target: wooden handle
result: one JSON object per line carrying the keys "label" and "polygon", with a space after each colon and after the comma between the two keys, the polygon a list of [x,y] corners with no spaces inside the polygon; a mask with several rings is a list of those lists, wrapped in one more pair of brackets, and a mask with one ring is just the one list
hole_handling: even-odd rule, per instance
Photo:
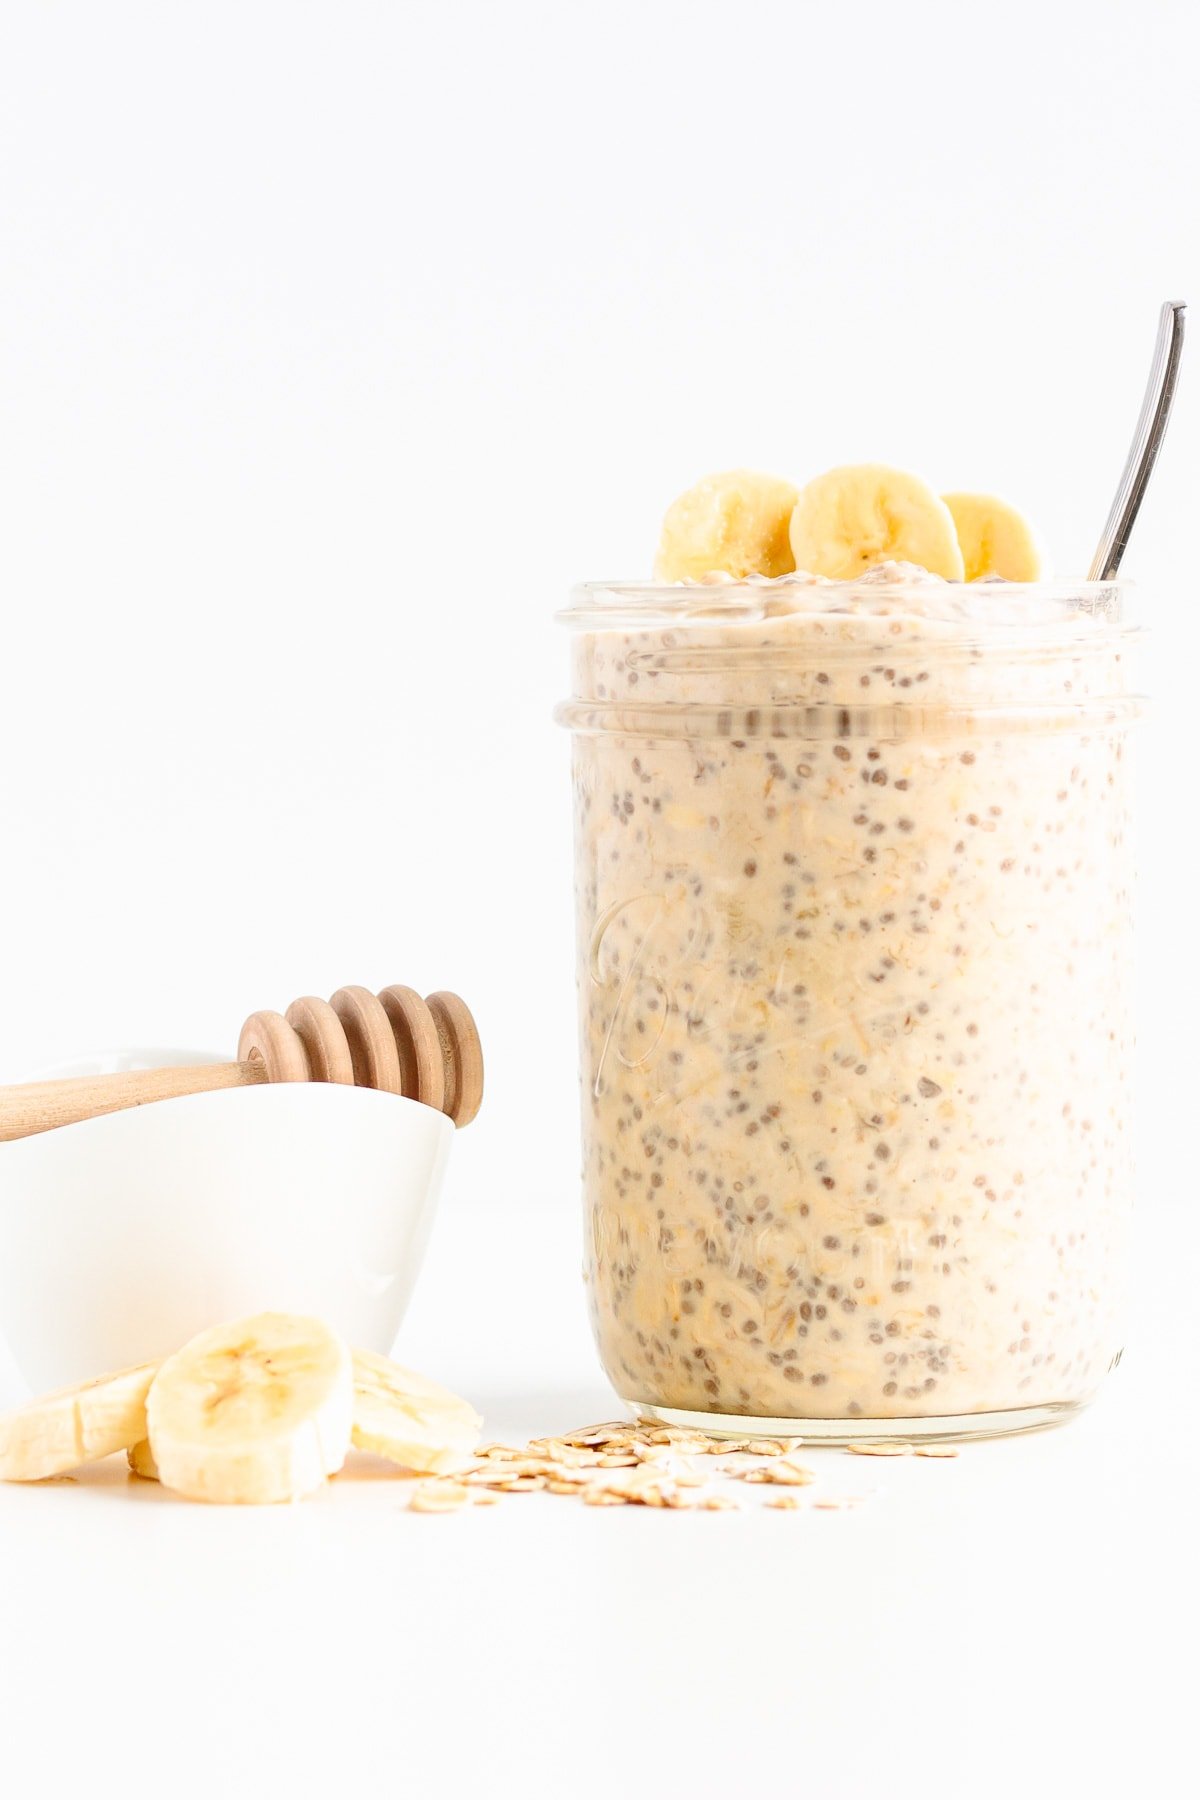
{"label": "wooden handle", "polygon": [[423,999],[412,989],[396,985],[376,994],[355,985],[340,989],[329,1002],[308,996],[292,1003],[286,1014],[258,1011],[243,1025],[236,1063],[140,1070],[0,1088],[0,1142],[37,1134],[62,1125],[168,1098],[279,1081],[314,1081],[366,1086],[411,1098],[447,1114],[460,1129],[476,1117],[483,1095],[483,1060],[478,1032],[469,1009],[457,995],[442,991]]}
{"label": "wooden handle", "polygon": [[0,1089],[0,1142],[36,1135],[56,1127],[167,1098],[265,1083],[267,1076],[265,1067],[257,1061],[138,1070],[35,1083]]}

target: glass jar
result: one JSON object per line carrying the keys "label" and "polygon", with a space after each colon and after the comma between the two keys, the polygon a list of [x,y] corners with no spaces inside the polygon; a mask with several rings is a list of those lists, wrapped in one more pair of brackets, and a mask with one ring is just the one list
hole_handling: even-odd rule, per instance
{"label": "glass jar", "polygon": [[884,569],[853,584],[803,578],[667,587],[588,585],[573,596],[573,697],[557,715],[573,732],[587,1279],[600,1358],[618,1393],[645,1418],[835,1441],[982,1435],[1043,1425],[1084,1405],[1120,1355],[1124,1243],[1131,1198],[1131,860],[1128,730],[1141,705],[1128,683],[1133,631],[1119,584],[957,586]]}

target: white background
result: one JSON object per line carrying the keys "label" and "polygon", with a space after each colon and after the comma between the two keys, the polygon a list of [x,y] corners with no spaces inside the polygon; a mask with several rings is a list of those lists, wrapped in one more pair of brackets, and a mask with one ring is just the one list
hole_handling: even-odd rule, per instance
{"label": "white background", "polygon": [[[801,480],[841,460],[893,460],[945,487],[996,488],[1036,519],[1061,573],[1083,568],[1103,520],[1140,401],[1159,301],[1200,297],[1200,11],[1187,0],[1108,4],[436,4],[1,4],[0,27],[0,1079],[106,1042],[232,1044],[246,1012],[354,981],[459,987],[477,1011],[490,1060],[487,1113],[457,1146],[443,1220],[401,1347],[529,1432],[610,1408],[588,1344],[577,1278],[577,1175],[567,747],[548,719],[565,686],[565,643],[550,619],[574,579],[644,572],[666,501],[707,469],[749,462]],[[480,1766],[490,1791],[716,1791],[733,1779],[829,1795],[1047,1793],[1070,1770],[1094,1792],[1164,1793],[1182,1741],[1170,1623],[1195,1563],[1180,1501],[1187,1479],[1194,1307],[1195,719],[1200,394],[1195,341],[1176,422],[1128,561],[1153,626],[1155,719],[1143,743],[1142,1214],[1133,1348],[1110,1398],[1072,1433],[906,1468],[861,1515],[727,1522],[552,1511],[418,1522],[372,1491],[282,1521],[121,1504],[123,1489],[0,1495],[0,1695],[9,1772],[59,1725],[62,1771],[85,1769],[105,1737],[128,1767],[143,1732],[180,1785],[243,1768],[323,1782],[372,1770],[439,1795],[436,1752]],[[190,1702],[199,1742],[170,1747]]]}

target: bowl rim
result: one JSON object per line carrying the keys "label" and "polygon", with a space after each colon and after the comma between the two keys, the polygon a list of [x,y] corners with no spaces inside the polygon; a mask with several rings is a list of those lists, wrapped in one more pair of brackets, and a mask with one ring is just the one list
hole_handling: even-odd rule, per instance
{"label": "bowl rim", "polygon": [[[0,1166],[7,1151],[12,1156],[46,1154],[51,1141],[62,1142],[68,1134],[110,1129],[131,1129],[113,1122],[136,1116],[142,1119],[177,1115],[178,1109],[213,1108],[223,1105],[227,1110],[245,1105],[252,1095],[261,1113],[272,1107],[294,1106],[294,1096],[303,1089],[307,1103],[317,1109],[347,1107],[369,1110],[392,1103],[402,1109],[392,1116],[415,1126],[418,1113],[425,1128],[439,1134],[448,1146],[457,1131],[452,1118],[412,1098],[356,1085],[314,1082],[283,1082],[245,1087],[226,1088],[169,1097],[61,1124],[51,1129],[0,1143]],[[210,1061],[229,1060],[223,1056],[209,1056]],[[157,1066],[174,1066],[170,1060]]]}

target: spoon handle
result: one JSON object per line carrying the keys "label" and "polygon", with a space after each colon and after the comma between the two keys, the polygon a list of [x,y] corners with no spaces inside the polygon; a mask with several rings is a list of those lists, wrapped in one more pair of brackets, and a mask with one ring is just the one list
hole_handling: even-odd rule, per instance
{"label": "spoon handle", "polygon": [[1131,447],[1112,506],[1088,573],[1089,580],[1109,580],[1117,574],[1166,430],[1179,373],[1183,342],[1185,305],[1181,301],[1163,304],[1149,381]]}

